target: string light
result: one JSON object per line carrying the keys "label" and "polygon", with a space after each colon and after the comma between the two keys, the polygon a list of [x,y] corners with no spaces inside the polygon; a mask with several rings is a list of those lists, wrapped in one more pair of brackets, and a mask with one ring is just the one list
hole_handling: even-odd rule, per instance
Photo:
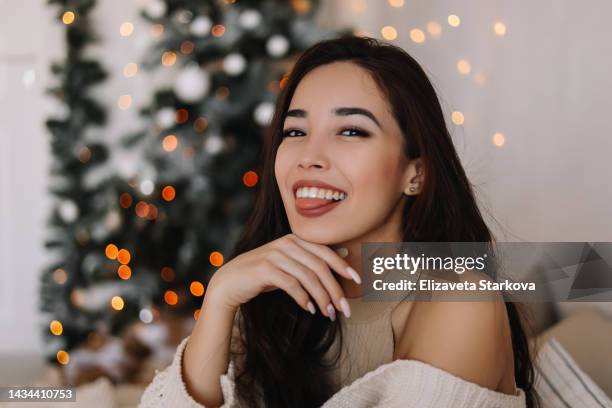
{"label": "string light", "polygon": [[462,125],[464,122],[464,116],[462,112],[458,111],[453,111],[451,115],[452,122],[457,125]]}
{"label": "string light", "polygon": [[174,65],[177,59],[177,55],[175,52],[171,51],[167,51],[162,54],[161,61],[163,66],[170,66]]}
{"label": "string light", "polygon": [[504,23],[500,22],[496,22],[494,25],[494,31],[496,35],[500,36],[504,36],[506,32],[506,27]]}
{"label": "string light", "polygon": [[162,142],[163,149],[167,152],[171,152],[175,150],[177,148],[178,144],[178,140],[176,136],[174,135],[169,135],[165,136]]}
{"label": "string light", "polygon": [[86,163],[90,160],[92,155],[91,151],[88,147],[84,147],[80,149],[79,154],[79,161],[83,162],[81,163]]}
{"label": "string light", "polygon": [[67,274],[63,269],[59,268],[53,272],[53,278],[56,283],[61,285],[65,283],[67,280]]}
{"label": "string light", "polygon": [[492,140],[495,145],[499,147],[502,147],[505,143],[505,136],[501,133],[498,132],[494,134]]}
{"label": "string light", "polygon": [[126,280],[130,279],[131,275],[131,269],[129,266],[125,265],[120,265],[117,272],[119,277],[124,280]]}
{"label": "string light", "polygon": [[207,128],[208,126],[208,122],[206,118],[202,117],[198,117],[194,122],[193,126],[196,131],[200,133],[204,132]]}
{"label": "string light", "polygon": [[139,201],[136,205],[135,208],[135,212],[137,216],[143,218],[147,216],[149,209],[149,207],[147,203],[143,201]]}
{"label": "string light", "polygon": [[108,244],[105,249],[105,253],[106,257],[112,260],[116,259],[119,251],[117,246],[113,244]]}
{"label": "string light", "polygon": [[395,40],[397,37],[397,31],[394,27],[390,26],[385,26],[381,29],[381,33],[384,39],[389,40]]}
{"label": "string light", "polygon": [[70,359],[69,354],[69,353],[63,350],[59,350],[56,355],[57,360],[60,364],[65,365],[67,365],[68,364]]}
{"label": "string light", "polygon": [[466,60],[462,59],[457,62],[457,68],[458,72],[464,75],[470,74],[471,70],[471,64]]}
{"label": "string light", "polygon": [[181,108],[176,111],[175,116],[175,120],[177,124],[182,124],[188,121],[189,115],[189,111],[188,113],[187,109]]}
{"label": "string light", "polygon": [[211,35],[212,33],[213,37],[222,37],[225,32],[225,28],[223,25],[219,24],[215,25],[214,25],[211,30]]}
{"label": "string light", "polygon": [[413,42],[418,43],[423,43],[425,40],[425,35],[423,31],[419,29],[414,29],[410,31],[410,37]]}
{"label": "string light", "polygon": [[125,264],[124,265],[129,263],[131,258],[131,255],[129,251],[125,249],[120,249],[117,255],[117,259],[121,264]]}
{"label": "string light", "polygon": [[61,335],[63,331],[63,327],[62,323],[57,320],[53,320],[50,324],[50,330],[52,334],[57,336]]}
{"label": "string light", "polygon": [[163,33],[164,32],[164,28],[163,24],[157,23],[152,26],[150,30],[151,35],[156,38],[160,37]]}
{"label": "string light", "polygon": [[190,291],[193,296],[199,297],[203,295],[204,293],[204,287],[202,283],[198,281],[193,281],[190,285]]}
{"label": "string light", "polygon": [[125,37],[129,36],[133,33],[134,29],[134,27],[132,23],[130,22],[125,22],[121,24],[120,29],[119,31],[121,36]]}
{"label": "string light", "polygon": [[194,49],[194,43],[190,41],[185,41],[181,43],[180,48],[181,53],[187,55],[192,53]]}
{"label": "string light", "polygon": [[220,252],[216,251],[212,251],[209,257],[210,264],[216,267],[220,267],[223,264],[224,260],[223,256]]}
{"label": "string light", "polygon": [[135,76],[138,71],[138,66],[135,62],[131,62],[127,64],[126,64],[123,70],[123,73],[125,77],[129,78]]}
{"label": "string light", "polygon": [[252,187],[256,185],[258,181],[258,176],[256,172],[251,170],[248,171],[243,174],[243,184],[248,187]]}
{"label": "string light", "polygon": [[124,301],[122,297],[118,296],[114,296],[111,300],[111,305],[113,309],[119,311],[123,309],[124,307]]}
{"label": "string light", "polygon": [[65,25],[69,25],[73,23],[76,17],[74,12],[70,11],[65,11],[62,17],[62,21]]}
{"label": "string light", "polygon": [[438,22],[435,21],[431,21],[427,23],[426,28],[428,33],[434,37],[440,36],[442,31],[442,27],[441,26]]}
{"label": "string light", "polygon": [[172,290],[167,290],[164,295],[164,299],[167,304],[173,306],[177,304],[178,302],[178,296],[176,292]]}
{"label": "string light", "polygon": [[460,25],[461,21],[459,17],[456,15],[453,14],[449,15],[447,19],[448,23],[451,27],[457,27]]}
{"label": "string light", "polygon": [[130,194],[128,193],[122,193],[120,196],[119,200],[120,204],[121,207],[126,209],[130,207],[133,201],[133,200]]}
{"label": "string light", "polygon": [[122,110],[126,110],[130,108],[132,101],[132,97],[129,95],[121,95],[118,100],[118,107]]}
{"label": "string light", "polygon": [[173,186],[165,186],[162,190],[162,198],[166,201],[170,202],[171,201],[175,198],[176,192]]}
{"label": "string light", "polygon": [[166,282],[172,282],[175,278],[175,273],[173,269],[170,267],[166,266],[161,268],[161,278]]}

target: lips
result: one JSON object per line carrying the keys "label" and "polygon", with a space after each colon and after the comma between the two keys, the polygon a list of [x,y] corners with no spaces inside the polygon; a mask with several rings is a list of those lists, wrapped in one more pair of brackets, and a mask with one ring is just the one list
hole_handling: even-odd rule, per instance
{"label": "lips", "polygon": [[310,187],[316,187],[328,189],[346,193],[341,189],[337,187],[319,180],[310,180],[302,179],[297,181],[292,185],[292,190],[294,194],[298,188],[307,186]]}

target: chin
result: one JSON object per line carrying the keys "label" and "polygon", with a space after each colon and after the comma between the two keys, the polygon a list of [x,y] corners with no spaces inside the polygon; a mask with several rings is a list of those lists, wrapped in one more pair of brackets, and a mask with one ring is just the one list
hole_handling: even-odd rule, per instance
{"label": "chin", "polygon": [[311,227],[301,225],[295,228],[292,227],[292,233],[304,240],[314,243],[324,245],[333,245],[348,241],[350,239],[344,231],[330,231],[330,227],[313,226]]}

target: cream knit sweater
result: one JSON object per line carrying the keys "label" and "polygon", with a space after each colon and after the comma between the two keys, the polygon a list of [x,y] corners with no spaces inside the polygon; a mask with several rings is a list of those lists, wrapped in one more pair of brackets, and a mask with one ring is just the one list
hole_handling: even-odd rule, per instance
{"label": "cream knit sweater", "polygon": [[[396,360],[367,373],[341,389],[324,404],[322,408],[364,408],[368,407],[436,408],[445,407],[466,408],[485,407],[489,408],[502,407],[513,408],[526,407],[523,389],[517,388],[517,395],[510,395],[494,391],[460,378],[426,363],[414,360]],[[189,336],[179,344],[172,362],[167,368],[157,374],[142,396],[139,407],[189,407],[206,408],[189,396],[182,378],[182,356]],[[234,396],[234,364],[230,361],[227,373],[220,377],[224,403],[221,408],[240,408]]]}

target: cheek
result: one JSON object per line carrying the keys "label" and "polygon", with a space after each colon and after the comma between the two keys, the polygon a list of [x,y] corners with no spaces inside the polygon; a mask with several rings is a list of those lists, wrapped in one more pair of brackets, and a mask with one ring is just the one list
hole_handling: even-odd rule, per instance
{"label": "cheek", "polygon": [[[349,176],[353,188],[360,198],[369,201],[379,201],[394,198],[396,193],[400,188],[401,176],[398,170],[398,157],[389,153],[384,153],[374,154],[370,153],[361,157],[352,156],[346,167],[352,172]],[[359,166],[354,165],[359,162]]]}

